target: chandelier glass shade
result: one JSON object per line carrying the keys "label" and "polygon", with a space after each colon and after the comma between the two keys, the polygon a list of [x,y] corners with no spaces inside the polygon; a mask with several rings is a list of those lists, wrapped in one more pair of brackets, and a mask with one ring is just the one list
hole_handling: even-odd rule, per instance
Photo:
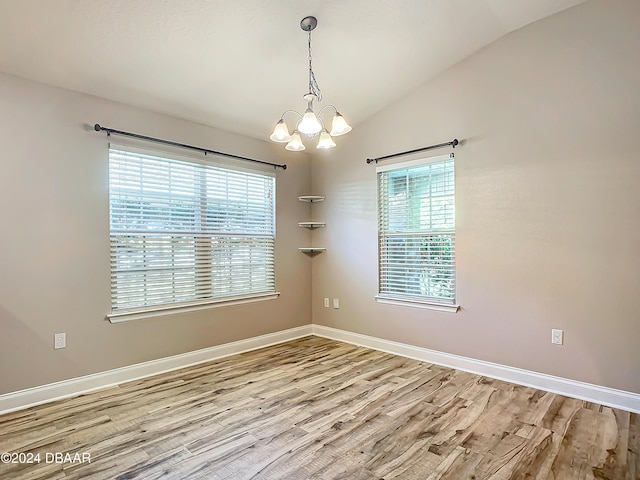
{"label": "chandelier glass shade", "polygon": [[[301,28],[308,33],[309,86],[309,91],[303,97],[307,104],[305,112],[301,114],[294,110],[288,110],[283,113],[280,119],[276,124],[270,139],[275,142],[286,143],[285,148],[290,151],[301,151],[305,148],[300,133],[311,139],[318,137],[317,149],[326,149],[336,147],[333,137],[349,133],[352,128],[333,105],[325,105],[315,114],[314,109],[314,101],[320,102],[323,98],[315,77],[312,66],[311,43],[311,32],[317,25],[317,19],[313,17],[305,17],[300,24]],[[333,112],[330,132],[326,127],[322,115],[327,109]],[[291,132],[284,118],[288,113],[296,116],[294,128]]]}
{"label": "chandelier glass shade", "polygon": [[305,149],[305,147],[303,143],[302,142],[300,135],[296,130],[290,137],[290,140],[287,141],[287,145],[285,147],[287,150],[292,151],[301,151]]}

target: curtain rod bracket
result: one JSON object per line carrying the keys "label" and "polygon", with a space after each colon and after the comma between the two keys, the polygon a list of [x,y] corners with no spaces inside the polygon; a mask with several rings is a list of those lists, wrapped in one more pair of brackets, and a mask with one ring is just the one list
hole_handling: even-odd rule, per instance
{"label": "curtain rod bracket", "polygon": [[205,156],[209,153],[226,157],[231,158],[248,161],[265,165],[273,166],[274,169],[279,168],[286,170],[287,166],[286,164],[277,164],[238,155],[226,153],[204,148],[176,142],[124,131],[117,130],[110,128],[101,126],[97,122],[94,126],[94,130],[98,132],[103,131],[109,136],[113,133],[114,134],[148,141],[202,152]]}

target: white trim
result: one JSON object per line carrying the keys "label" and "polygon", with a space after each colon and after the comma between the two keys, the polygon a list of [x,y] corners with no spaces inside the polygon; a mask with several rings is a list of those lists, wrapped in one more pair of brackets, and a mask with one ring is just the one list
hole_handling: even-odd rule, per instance
{"label": "white trim", "polygon": [[416,166],[439,162],[443,162],[449,159],[454,158],[454,153],[447,154],[436,155],[428,157],[424,157],[413,160],[409,160],[401,161],[394,163],[376,166],[376,173],[394,170],[399,170]]}
{"label": "white trim", "polygon": [[378,338],[315,324],[311,327],[313,335],[344,342],[426,362],[440,365],[542,390],[633,412],[640,413],[640,394],[587,383],[507,366],[410,345]]}
{"label": "white trim", "polygon": [[178,369],[312,335],[349,343],[417,360],[440,365],[580,399],[640,414],[640,394],[577,381],[455,355],[324,326],[312,324],[164,358],[10,393],[0,395],[0,415],[38,405],[78,395]]}
{"label": "white trim", "polygon": [[7,413],[113,386],[126,382],[155,375],[228,356],[266,347],[272,345],[311,335],[311,325],[303,326],[211,347],[94,374],[0,395],[0,414]]}
{"label": "white trim", "polygon": [[186,304],[171,304],[154,307],[145,307],[137,309],[114,312],[107,315],[107,319],[112,323],[117,323],[141,319],[154,318],[160,316],[200,310],[255,302],[276,299],[280,295],[280,291],[262,294],[256,294],[240,297],[230,297],[219,299],[212,299]]}
{"label": "white trim", "polygon": [[140,155],[156,157],[163,159],[174,160],[182,162],[193,163],[219,168],[237,170],[254,174],[258,174],[276,178],[276,173],[274,167],[269,165],[257,164],[248,165],[245,160],[235,159],[212,153],[205,154],[201,152],[197,153],[193,150],[184,147],[176,146],[164,145],[159,149],[148,148],[149,140],[139,139],[126,139],[119,138],[120,143],[109,142],[108,147],[111,150],[115,150]]}
{"label": "white trim", "polygon": [[438,303],[426,300],[416,300],[385,296],[381,294],[375,296],[375,300],[379,303],[402,306],[427,309],[452,313],[456,313],[459,309],[459,305],[453,304]]}

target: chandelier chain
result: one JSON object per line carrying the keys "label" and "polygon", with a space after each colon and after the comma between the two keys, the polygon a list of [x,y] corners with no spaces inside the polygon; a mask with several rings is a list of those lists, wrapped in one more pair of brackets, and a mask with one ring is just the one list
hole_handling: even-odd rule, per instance
{"label": "chandelier chain", "polygon": [[309,93],[313,94],[317,97],[317,101],[320,102],[322,99],[322,94],[318,84],[315,78],[315,75],[312,68],[312,58],[311,35],[311,28],[308,32],[308,49],[309,71]]}

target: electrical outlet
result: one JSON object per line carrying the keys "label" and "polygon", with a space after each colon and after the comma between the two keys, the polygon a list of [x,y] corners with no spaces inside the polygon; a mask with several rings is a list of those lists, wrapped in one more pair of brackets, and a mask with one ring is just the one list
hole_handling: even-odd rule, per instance
{"label": "electrical outlet", "polygon": [[324,306],[325,308],[329,308],[330,304],[330,299],[327,297],[325,297],[324,300]]}
{"label": "electrical outlet", "polygon": [[59,349],[66,348],[66,333],[58,333],[54,334],[54,349]]}
{"label": "electrical outlet", "polygon": [[339,303],[339,299],[338,298],[334,298],[333,301],[333,308],[335,309],[339,309],[340,307]]}
{"label": "electrical outlet", "polygon": [[562,345],[563,343],[563,330],[559,329],[552,329],[552,340],[551,340],[553,344]]}

